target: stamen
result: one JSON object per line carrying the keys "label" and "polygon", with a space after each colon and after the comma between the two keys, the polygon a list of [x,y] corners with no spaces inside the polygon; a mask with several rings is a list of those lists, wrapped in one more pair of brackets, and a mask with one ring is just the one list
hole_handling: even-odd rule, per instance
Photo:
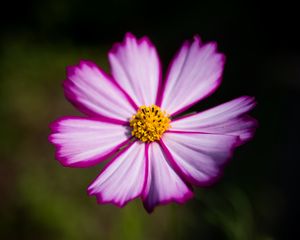
{"label": "stamen", "polygon": [[144,142],[151,142],[159,140],[165,131],[170,128],[170,116],[166,112],[161,110],[157,105],[152,105],[150,106],[141,106],[135,115],[133,115],[130,121],[130,125],[132,129],[131,135],[135,137]]}

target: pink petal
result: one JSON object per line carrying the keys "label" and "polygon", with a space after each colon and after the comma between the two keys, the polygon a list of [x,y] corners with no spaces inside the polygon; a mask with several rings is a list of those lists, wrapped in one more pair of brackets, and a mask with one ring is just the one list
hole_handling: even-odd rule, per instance
{"label": "pink petal", "polygon": [[184,176],[189,182],[200,186],[209,184],[215,181],[219,176],[221,172],[221,169],[224,164],[230,157],[237,141],[237,137],[232,136],[208,134],[196,133],[182,133],[166,132],[162,139],[162,145],[178,172]]}
{"label": "pink petal", "polygon": [[130,100],[127,96],[113,80],[93,63],[86,61],[81,61],[79,65],[73,66],[67,68],[67,78],[64,82],[64,88],[66,97],[83,112],[91,116],[102,116],[123,121],[124,122],[126,121],[135,113],[136,109],[130,104]]}
{"label": "pink petal", "polygon": [[192,131],[209,133],[224,134],[237,136],[241,139],[239,145],[247,141],[252,137],[257,126],[256,120],[246,115],[245,114],[255,107],[256,103],[253,97],[243,96],[208,110],[182,118],[176,119],[172,121],[172,131]]}
{"label": "pink petal", "polygon": [[158,104],[170,114],[175,115],[185,110],[197,102],[214,92],[220,83],[225,59],[224,55],[216,52],[216,43],[209,43],[205,45],[202,44],[200,39],[197,35],[192,43],[185,42],[179,52],[177,53],[169,67],[166,82],[161,101],[161,105],[158,101]]}
{"label": "pink petal", "polygon": [[132,98],[138,106],[145,105],[150,105],[155,103],[159,84],[161,77],[160,61],[155,48],[148,38],[144,37],[138,40],[136,37],[129,33],[127,33],[123,42],[124,43],[115,44],[109,54],[109,58],[112,74],[116,81]]}
{"label": "pink petal", "polygon": [[56,159],[65,166],[72,167],[88,167],[96,164],[106,159],[110,155],[118,150],[122,146],[128,142],[128,139],[126,127],[121,125],[104,121],[100,119],[91,119],[75,117],[66,117],[57,120],[50,125],[52,132],[49,137],[49,141],[56,146]]}
{"label": "pink petal", "polygon": [[193,196],[192,192],[186,184],[177,174],[168,162],[169,160],[163,151],[162,147],[156,142],[152,142],[154,143],[149,144],[148,154],[149,162],[149,172],[148,177],[147,184],[144,190],[143,196],[144,206],[148,212],[152,212],[155,206],[159,204],[166,204],[170,202],[184,203]]}
{"label": "pink petal", "polygon": [[97,197],[98,203],[112,203],[120,207],[122,207],[129,201],[141,195],[146,177],[145,145],[138,140],[119,154],[105,167],[101,173],[88,188],[89,195],[94,195]]}

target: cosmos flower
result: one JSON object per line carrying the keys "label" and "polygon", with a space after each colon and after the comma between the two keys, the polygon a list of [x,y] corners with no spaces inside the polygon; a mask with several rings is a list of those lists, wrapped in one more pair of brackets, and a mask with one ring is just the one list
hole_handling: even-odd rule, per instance
{"label": "cosmos flower", "polygon": [[87,117],[62,117],[51,124],[50,142],[56,147],[56,159],[65,167],[90,167],[110,158],[110,161],[88,188],[88,194],[96,196],[98,203],[113,203],[121,208],[131,200],[140,197],[147,211],[151,213],[156,205],[172,202],[183,203],[193,197],[192,185],[201,186],[209,185],[220,177],[224,165],[231,157],[235,148],[252,138],[257,122],[246,114],[256,105],[253,97],[243,96],[202,112],[182,116],[183,112],[214,92],[220,85],[225,58],[223,54],[217,52],[215,43],[203,44],[197,35],[192,41],[186,41],[173,59],[167,71],[164,82],[162,78],[162,69],[155,47],[147,37],[139,39],[128,33],[122,43],[116,43],[108,54],[112,75],[107,74],[93,63],[88,61],[81,61],[78,65],[68,67],[64,88],[66,98],[80,110]]}

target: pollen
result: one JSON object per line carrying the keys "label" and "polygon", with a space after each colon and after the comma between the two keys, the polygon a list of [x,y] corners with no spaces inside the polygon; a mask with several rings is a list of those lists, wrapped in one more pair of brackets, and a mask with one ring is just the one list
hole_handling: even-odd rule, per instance
{"label": "pollen", "polygon": [[141,106],[135,115],[133,115],[130,121],[130,125],[132,128],[131,134],[143,142],[151,142],[159,140],[162,136],[165,131],[170,128],[170,115],[165,112],[167,111],[162,111],[159,106],[154,105],[149,106]]}

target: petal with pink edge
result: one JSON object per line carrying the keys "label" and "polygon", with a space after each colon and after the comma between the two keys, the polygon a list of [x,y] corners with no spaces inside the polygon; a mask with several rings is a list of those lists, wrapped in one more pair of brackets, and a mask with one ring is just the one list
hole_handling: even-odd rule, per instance
{"label": "petal with pink edge", "polygon": [[129,201],[141,195],[146,177],[145,144],[137,141],[128,147],[114,158],[104,169],[101,173],[88,188],[89,195],[96,195],[98,203],[111,203],[116,205],[122,207]]}
{"label": "petal with pink edge", "polygon": [[155,206],[161,204],[166,204],[170,202],[183,203],[185,202],[193,196],[193,192],[191,190],[175,171],[172,167],[169,162],[168,156],[164,152],[160,145],[156,142],[152,142],[154,143],[149,144],[148,154],[149,162],[149,172],[148,177],[147,184],[144,190],[143,197],[144,206],[148,212],[152,212]]}
{"label": "petal with pink edge", "polygon": [[236,99],[230,101],[223,104],[202,112],[185,117],[180,118],[172,121],[172,130],[187,131],[193,131],[209,133],[222,134],[238,136],[240,140],[239,144],[244,143],[253,137],[258,122],[254,119],[246,115],[245,114],[255,107],[256,103],[254,97],[243,96]]}
{"label": "petal with pink edge", "polygon": [[159,84],[161,80],[161,73],[159,57],[154,46],[146,36],[138,40],[136,37],[129,33],[127,33],[123,42],[115,44],[109,54],[109,58],[112,74],[116,81],[132,98],[138,106],[155,104]]}
{"label": "petal with pink edge", "polygon": [[90,116],[100,116],[120,120],[124,122],[128,120],[135,112],[135,107],[131,105],[131,100],[117,84],[106,74],[93,63],[86,61],[81,61],[79,65],[67,67],[67,78],[64,82],[64,89],[66,97],[80,110]]}
{"label": "petal with pink edge", "polygon": [[128,139],[126,127],[118,124],[103,121],[99,119],[92,119],[76,117],[65,117],[53,122],[50,127],[52,131],[49,137],[49,141],[56,146],[56,159],[59,160],[62,165],[70,167],[88,167],[96,164],[106,159],[110,155],[117,151],[121,147],[127,143]]}
{"label": "petal with pink edge", "polygon": [[185,110],[197,102],[214,92],[220,84],[225,58],[223,54],[217,53],[215,43],[202,44],[200,39],[197,35],[192,43],[185,42],[178,53],[177,53],[169,67],[165,85],[161,100],[157,103],[171,115],[175,115]]}
{"label": "petal with pink edge", "polygon": [[161,144],[179,173],[183,174],[188,181],[199,186],[208,185],[215,181],[219,177],[221,168],[228,159],[232,156],[232,152],[237,141],[237,137],[231,136],[196,133],[182,133],[166,132],[161,140]]}

